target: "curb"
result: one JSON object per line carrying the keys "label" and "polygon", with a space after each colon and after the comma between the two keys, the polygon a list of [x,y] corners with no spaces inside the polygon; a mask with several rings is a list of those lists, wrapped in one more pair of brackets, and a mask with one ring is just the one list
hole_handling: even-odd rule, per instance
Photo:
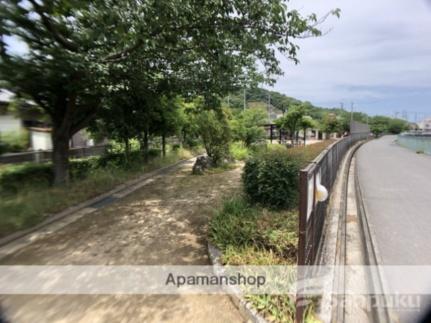
{"label": "curb", "polygon": [[[226,290],[229,292],[228,295],[234,305],[235,305],[246,322],[261,323],[268,323],[268,321],[263,318],[244,298],[240,296],[241,292],[238,288],[231,286]],[[208,254],[210,262],[213,266],[213,270],[216,275],[223,275],[224,271],[223,266],[220,261],[221,255],[222,255],[221,251],[210,242],[208,240],[207,244]]]}
{"label": "curb", "polygon": [[[0,247],[3,247],[9,244],[47,227],[47,226],[79,212],[82,213],[75,218],[74,221],[87,214],[95,211],[98,209],[97,204],[102,205],[104,201],[114,201],[120,199],[137,190],[147,183],[141,183],[142,182],[179,166],[195,159],[196,157],[193,158],[179,161],[171,165],[163,167],[142,175],[137,178],[128,181],[107,192],[80,203],[74,206],[69,207],[62,211],[51,216],[34,227],[16,232],[0,239]],[[112,196],[117,195],[115,198]]]}

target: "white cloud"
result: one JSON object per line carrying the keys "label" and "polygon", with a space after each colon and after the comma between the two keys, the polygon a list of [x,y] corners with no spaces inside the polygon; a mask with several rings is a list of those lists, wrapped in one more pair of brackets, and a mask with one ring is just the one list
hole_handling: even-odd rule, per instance
{"label": "white cloud", "polygon": [[[297,0],[290,3],[296,8],[306,13],[315,12],[321,15],[333,8],[341,8],[341,19],[331,18],[322,26],[324,30],[332,28],[331,32],[320,38],[307,39],[299,41],[301,49],[299,53],[300,64],[295,66],[281,56],[282,66],[286,74],[279,78],[274,88],[288,95],[326,106],[338,106],[340,101],[347,103],[354,101],[359,103],[366,112],[391,113],[396,109],[401,110],[431,111],[430,95],[423,95],[424,89],[431,91],[431,43],[429,39],[431,28],[431,7],[423,0],[410,1],[398,0],[327,0],[301,1]],[[413,92],[417,95],[412,97]]]}

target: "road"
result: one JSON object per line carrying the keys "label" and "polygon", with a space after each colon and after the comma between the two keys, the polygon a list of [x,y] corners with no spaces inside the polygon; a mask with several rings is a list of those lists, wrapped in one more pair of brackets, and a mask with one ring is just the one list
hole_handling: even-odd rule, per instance
{"label": "road", "polygon": [[[179,169],[154,178],[152,182],[124,198],[78,220],[36,241],[14,253],[0,260],[0,265],[197,265],[209,265],[206,244],[206,229],[208,220],[224,195],[232,194],[240,186],[241,167],[221,173],[207,174],[200,176],[191,175],[192,163],[188,163]],[[14,323],[41,322],[99,323],[136,322],[243,322],[242,317],[227,295],[15,295],[11,296],[0,296],[0,317],[3,310],[8,322]]]}
{"label": "road", "polygon": [[[397,145],[395,141],[397,136],[387,136],[372,141],[362,146],[357,153],[358,175],[371,228],[374,234],[379,254],[383,265],[431,265],[431,156],[420,154]],[[400,321],[415,322],[418,315],[402,313]],[[403,277],[397,277],[398,281]]]}

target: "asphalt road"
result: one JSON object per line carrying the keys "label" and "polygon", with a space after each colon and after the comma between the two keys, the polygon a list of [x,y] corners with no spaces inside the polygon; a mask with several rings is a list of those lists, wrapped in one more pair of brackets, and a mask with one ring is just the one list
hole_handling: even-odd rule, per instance
{"label": "asphalt road", "polygon": [[[431,156],[420,154],[408,149],[398,146],[395,141],[397,136],[387,136],[371,141],[360,148],[357,154],[358,174],[367,213],[377,246],[377,250],[383,265],[431,265]],[[398,312],[401,322],[416,322],[430,302],[429,297],[422,297],[419,306],[421,310]],[[392,286],[403,280],[417,279],[408,274],[409,278],[396,276],[386,277],[390,290]],[[429,286],[429,281],[424,282],[425,286]]]}

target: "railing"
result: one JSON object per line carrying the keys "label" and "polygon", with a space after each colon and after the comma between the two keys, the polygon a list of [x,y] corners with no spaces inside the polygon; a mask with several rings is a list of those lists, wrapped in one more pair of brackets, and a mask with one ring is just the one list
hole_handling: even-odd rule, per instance
{"label": "railing", "polygon": [[[0,156],[0,164],[6,164],[28,162],[43,162],[51,160],[52,153],[51,149],[46,151],[35,151],[31,152],[17,153],[5,154]],[[84,157],[101,155],[105,153],[106,149],[106,145],[97,145],[97,146],[78,148],[71,148],[69,151],[69,156],[72,158],[80,158]]]}
{"label": "railing", "polygon": [[298,254],[298,265],[300,266],[316,264],[315,263],[322,236],[324,223],[326,218],[328,199],[324,202],[317,202],[316,197],[316,189],[317,185],[321,184],[330,192],[335,181],[338,169],[345,154],[355,143],[368,137],[369,132],[364,133],[358,133],[345,137],[334,143],[327,148],[311,163],[305,168],[300,171],[300,185],[299,189],[300,195],[299,204],[299,231]]}

